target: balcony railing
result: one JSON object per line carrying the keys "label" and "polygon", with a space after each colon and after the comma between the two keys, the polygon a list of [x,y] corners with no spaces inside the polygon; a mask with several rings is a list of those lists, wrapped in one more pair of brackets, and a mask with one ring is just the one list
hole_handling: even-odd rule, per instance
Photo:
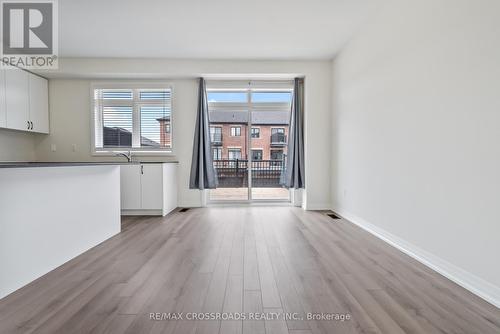
{"label": "balcony railing", "polygon": [[[248,160],[214,160],[214,165],[217,175],[219,184],[218,187],[223,188],[248,187]],[[281,187],[280,180],[285,170],[285,160],[257,160],[251,162],[252,180],[252,187]]]}
{"label": "balcony railing", "polygon": [[271,145],[274,146],[282,146],[286,145],[286,135],[283,133],[275,133],[271,135]]}
{"label": "balcony railing", "polygon": [[218,146],[222,145],[222,133],[211,133],[210,136],[212,145],[214,145]]}

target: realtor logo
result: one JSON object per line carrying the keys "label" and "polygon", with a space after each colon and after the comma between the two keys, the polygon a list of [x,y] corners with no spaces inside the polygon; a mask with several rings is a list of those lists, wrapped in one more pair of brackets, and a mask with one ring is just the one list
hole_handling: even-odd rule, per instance
{"label": "realtor logo", "polygon": [[52,69],[57,68],[57,4],[56,0],[52,0],[36,1],[38,0],[25,1],[1,0],[1,16],[2,20],[1,31],[2,40],[1,47],[3,65],[7,64],[30,69]]}

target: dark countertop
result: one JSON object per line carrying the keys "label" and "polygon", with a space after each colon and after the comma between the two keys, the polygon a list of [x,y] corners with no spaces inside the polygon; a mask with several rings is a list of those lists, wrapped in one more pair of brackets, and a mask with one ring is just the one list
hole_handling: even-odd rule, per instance
{"label": "dark countertop", "polygon": [[157,163],[155,164],[164,163],[178,163],[178,161],[159,161],[155,162],[151,161],[144,162],[134,161],[130,162],[122,161],[111,161],[109,162],[0,162],[0,168],[23,168],[46,167],[61,167],[84,166],[95,166],[118,165],[129,165],[150,164]]}

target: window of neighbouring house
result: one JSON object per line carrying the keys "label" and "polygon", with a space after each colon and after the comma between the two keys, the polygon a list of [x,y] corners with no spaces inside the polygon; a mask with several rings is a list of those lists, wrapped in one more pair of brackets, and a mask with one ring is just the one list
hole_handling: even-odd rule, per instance
{"label": "window of neighbouring house", "polygon": [[241,149],[239,148],[231,148],[229,149],[228,150],[228,159],[231,160],[241,160]]}
{"label": "window of neighbouring house", "polygon": [[251,138],[260,138],[260,128],[254,127],[252,127],[251,130]]}
{"label": "window of neighbouring house", "polygon": [[285,144],[286,142],[285,128],[272,128],[271,131],[271,144]]}
{"label": "window of neighbouring house", "polygon": [[270,153],[270,159],[273,160],[282,160],[283,158],[283,150],[271,150]]}
{"label": "window of neighbouring house", "polygon": [[261,149],[252,149],[251,152],[253,161],[258,160],[262,160],[263,158],[263,150]]}
{"label": "window of neighbouring house", "polygon": [[218,148],[212,148],[213,158],[213,160],[222,160],[222,148],[220,147],[216,147]]}
{"label": "window of neighbouring house", "polygon": [[231,136],[241,136],[241,127],[239,126],[235,126],[237,127],[231,127]]}
{"label": "window of neighbouring house", "polygon": [[94,141],[93,148],[94,152],[120,151],[124,149],[134,151],[149,151],[172,152],[172,117],[171,88],[93,88],[94,120]]}
{"label": "window of neighbouring house", "polygon": [[211,142],[214,143],[221,143],[222,141],[222,127],[218,127],[212,126],[210,128],[210,134]]}

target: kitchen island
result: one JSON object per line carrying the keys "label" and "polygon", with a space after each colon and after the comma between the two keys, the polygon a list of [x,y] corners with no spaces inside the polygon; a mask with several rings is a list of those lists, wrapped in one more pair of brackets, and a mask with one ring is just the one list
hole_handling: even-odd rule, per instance
{"label": "kitchen island", "polygon": [[120,232],[120,166],[124,163],[0,163],[0,299]]}

